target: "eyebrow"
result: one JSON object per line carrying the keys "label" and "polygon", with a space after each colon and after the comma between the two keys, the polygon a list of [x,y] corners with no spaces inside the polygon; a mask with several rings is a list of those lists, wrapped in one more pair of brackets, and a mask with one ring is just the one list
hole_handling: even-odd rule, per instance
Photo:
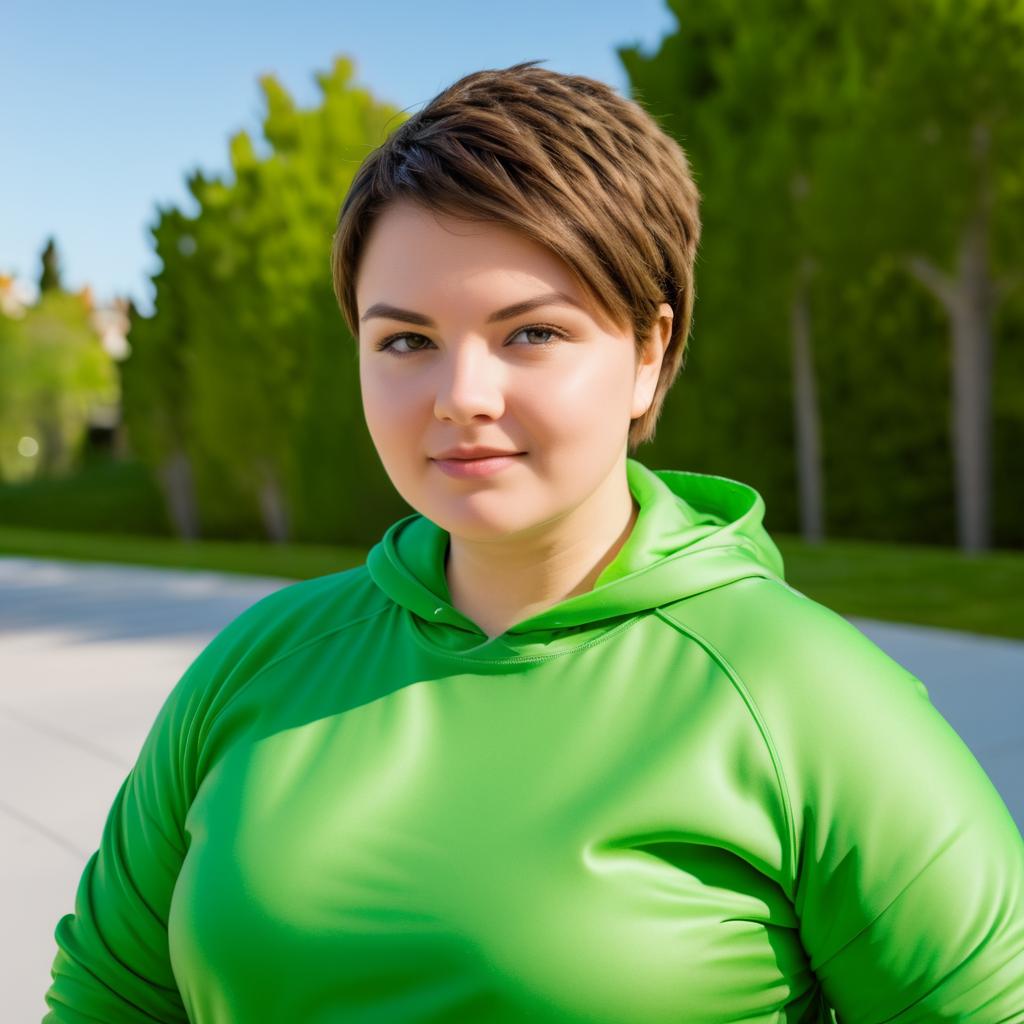
{"label": "eyebrow", "polygon": [[[491,323],[511,319],[544,305],[561,304],[568,304],[585,311],[585,307],[573,297],[561,291],[552,291],[502,308],[488,315],[486,322]],[[361,318],[360,322],[376,317],[398,320],[426,327],[436,328],[435,322],[423,314],[401,308],[385,302],[380,302],[371,306]]]}

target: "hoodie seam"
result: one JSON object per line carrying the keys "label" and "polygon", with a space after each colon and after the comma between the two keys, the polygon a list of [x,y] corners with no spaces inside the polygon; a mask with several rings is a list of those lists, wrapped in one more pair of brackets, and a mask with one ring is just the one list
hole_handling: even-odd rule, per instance
{"label": "hoodie seam", "polygon": [[389,606],[385,605],[373,611],[337,626],[330,627],[275,654],[269,660],[264,662],[235,688],[222,706],[215,714],[209,724],[211,728],[222,715],[223,716],[244,691],[267,671],[296,654],[327,639],[331,639],[348,629],[389,611]]}
{"label": "hoodie seam", "polygon": [[[603,588],[632,581],[655,566],[670,565],[685,558],[702,556],[710,552],[718,553],[729,551],[738,551],[749,556],[754,545],[750,542],[732,541],[728,543],[717,543],[713,546],[698,547],[704,538],[699,538],[689,544],[666,555],[660,556],[656,562],[641,566],[628,574],[608,580],[588,593],[597,593]],[[764,576],[766,571],[771,573],[771,579],[778,579],[777,574],[769,567],[759,564],[752,570],[751,575]],[[718,582],[709,585],[714,588],[728,584]],[[686,595],[688,598],[704,591],[696,591]],[[719,526],[715,530],[725,529],[727,527]],[[728,583],[735,582],[731,578]]]}
{"label": "hoodie seam", "polygon": [[[701,646],[726,675],[742,700],[764,743],[774,770],[787,833],[785,854],[788,862],[786,875],[791,888],[795,888],[796,878],[797,846],[792,800],[788,783],[779,753],[765,719],[750,691],[732,664],[711,641],[677,619],[662,608],[655,608],[654,613],[672,628],[688,637]],[[791,901],[794,895],[787,893]]]}

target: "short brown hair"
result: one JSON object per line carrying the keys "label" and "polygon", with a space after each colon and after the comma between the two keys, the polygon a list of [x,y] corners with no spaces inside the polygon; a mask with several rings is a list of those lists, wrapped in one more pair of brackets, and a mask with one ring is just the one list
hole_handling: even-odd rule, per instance
{"label": "short brown hair", "polygon": [[334,291],[350,332],[359,338],[355,283],[362,248],[375,219],[390,201],[403,198],[454,217],[499,223],[514,228],[559,256],[615,325],[632,325],[638,352],[654,325],[660,302],[668,302],[674,310],[673,331],[650,408],[629,425],[629,452],[652,437],[664,398],[684,364],[694,299],[693,269],[701,230],[698,191],[683,149],[644,108],[598,80],[537,67],[538,61],[527,61],[502,69],[480,70],[460,78],[399,126],[359,166],[341,208],[330,254]]}

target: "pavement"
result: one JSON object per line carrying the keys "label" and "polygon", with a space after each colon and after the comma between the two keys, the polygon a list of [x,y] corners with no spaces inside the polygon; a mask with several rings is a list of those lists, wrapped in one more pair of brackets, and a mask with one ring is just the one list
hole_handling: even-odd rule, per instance
{"label": "pavement", "polygon": [[[257,599],[290,582],[282,579],[0,556],[0,908],[0,987],[4,1022],[38,1022],[47,1010],[43,1001],[56,948],[52,934],[60,917],[73,910],[75,890],[85,862],[96,848],[109,806],[168,691],[211,637]],[[959,733],[992,780],[1019,827],[1024,831],[1024,642],[849,617],[860,630],[925,683],[934,705]]]}

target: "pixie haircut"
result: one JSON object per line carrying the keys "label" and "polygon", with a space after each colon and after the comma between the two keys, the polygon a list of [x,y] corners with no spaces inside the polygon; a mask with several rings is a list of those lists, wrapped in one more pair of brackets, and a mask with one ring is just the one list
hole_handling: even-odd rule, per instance
{"label": "pixie haircut", "polygon": [[527,61],[502,69],[481,70],[460,78],[399,126],[361,164],[343,201],[332,243],[331,264],[334,292],[353,338],[359,338],[355,286],[361,252],[374,221],[388,204],[400,198],[457,218],[496,223],[515,229],[560,257],[596,306],[622,331],[632,328],[637,357],[656,322],[659,303],[668,302],[674,313],[672,333],[650,409],[629,424],[628,451],[652,438],[665,396],[684,365],[694,300],[693,266],[700,237],[699,196],[684,150],[637,101],[625,99],[601,81],[537,67],[538,61]]}

